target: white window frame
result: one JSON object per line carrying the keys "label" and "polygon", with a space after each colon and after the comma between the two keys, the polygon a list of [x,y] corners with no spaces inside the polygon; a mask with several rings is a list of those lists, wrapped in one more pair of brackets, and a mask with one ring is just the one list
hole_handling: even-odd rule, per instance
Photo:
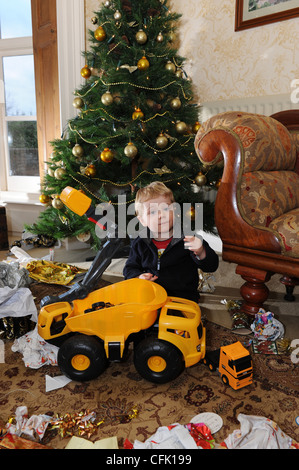
{"label": "white window frame", "polygon": [[[84,0],[75,0],[69,1],[61,0],[57,0],[57,29],[58,51],[59,83],[61,123],[61,132],[64,128],[67,120],[75,116],[76,111],[72,104],[73,100],[72,95],[74,90],[80,86],[83,82],[80,71],[84,64],[84,59],[81,52],[85,49],[85,7]],[[40,184],[40,177],[12,176],[8,176],[8,158],[7,137],[5,109],[4,82],[0,79],[0,156],[6,155],[0,159],[0,203],[13,202],[39,204]],[[0,40],[5,47],[5,56],[33,54],[32,38],[17,38]],[[2,54],[4,53],[0,45],[0,57],[1,76],[3,76],[2,63]],[[34,115],[27,118],[22,116],[22,120],[35,120]]]}
{"label": "white window frame", "polygon": [[[30,187],[32,192],[36,192],[39,190],[40,180],[38,176],[13,176],[9,175],[9,152],[7,136],[7,123],[14,121],[36,121],[36,116],[6,116],[5,109],[4,83],[1,78],[3,92],[1,98],[1,117],[0,130],[3,140],[0,151],[4,157],[3,166],[0,179],[1,188],[3,187],[10,191],[25,191]],[[28,55],[33,55],[32,37],[20,37],[22,38],[1,39],[0,44],[0,52],[1,62],[0,67],[1,77],[3,77],[3,57],[23,56]]]}

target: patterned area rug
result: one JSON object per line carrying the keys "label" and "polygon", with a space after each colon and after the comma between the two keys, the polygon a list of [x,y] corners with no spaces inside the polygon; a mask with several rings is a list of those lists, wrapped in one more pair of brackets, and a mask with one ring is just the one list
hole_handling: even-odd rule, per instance
{"label": "patterned area rug", "polygon": [[[147,382],[139,376],[134,367],[132,353],[130,349],[126,361],[121,363],[112,363],[102,375],[95,380],[85,383],[71,382],[63,388],[49,392],[45,392],[45,374],[55,377],[62,374],[56,366],[44,366],[36,370],[25,368],[21,354],[11,352],[12,341],[5,339],[5,363],[1,364],[0,389],[0,418],[4,423],[14,416],[17,407],[26,405],[30,416],[40,414],[65,415],[88,410],[96,412],[98,422],[103,421],[98,427],[96,433],[90,437],[91,441],[113,436],[117,437],[119,449],[123,448],[126,439],[132,442],[136,439],[142,442],[155,433],[159,427],[174,423],[187,424],[196,415],[203,412],[215,412],[223,418],[223,427],[213,436],[219,445],[229,434],[239,428],[238,413],[267,417],[276,422],[284,432],[299,443],[299,427],[295,422],[299,408],[299,399],[298,366],[292,363],[289,356],[253,354],[254,374],[253,384],[237,391],[223,384],[217,372],[211,372],[202,363],[187,369],[173,382],[162,385],[157,385]],[[207,348],[212,349],[239,340],[246,342],[248,338],[241,337],[220,326],[207,322]],[[64,448],[69,441],[69,436],[61,437],[59,429],[47,430],[42,442],[53,448]],[[52,289],[47,286],[35,284],[32,288],[37,302]],[[55,288],[55,292],[62,292],[65,288]]]}

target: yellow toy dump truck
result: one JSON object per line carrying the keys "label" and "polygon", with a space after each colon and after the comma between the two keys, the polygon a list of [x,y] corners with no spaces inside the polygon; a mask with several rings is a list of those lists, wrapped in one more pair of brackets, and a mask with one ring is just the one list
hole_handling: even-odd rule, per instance
{"label": "yellow toy dump truck", "polygon": [[56,340],[62,340],[58,354],[58,365],[63,373],[74,380],[82,381],[96,378],[104,371],[109,361],[120,361],[124,356],[125,349],[130,342],[134,342],[134,365],[141,376],[150,381],[158,383],[165,383],[177,377],[185,367],[192,366],[205,357],[205,330],[202,325],[200,309],[194,302],[174,297],[168,297],[164,288],[152,282],[140,279],[130,279],[93,291],[85,299],[76,299],[71,302],[60,302],[45,305],[40,311],[38,321],[38,332],[46,341],[58,344]]}
{"label": "yellow toy dump truck", "polygon": [[[116,283],[100,289],[95,289],[97,282],[121,246],[123,240],[107,233],[107,240],[96,256],[90,268],[82,281],[77,283],[66,292],[57,296],[46,296],[41,302],[41,308],[38,319],[38,333],[45,341],[59,345],[58,364],[63,374],[76,381],[86,381],[98,377],[106,368],[109,362],[123,360],[129,344],[133,343],[135,368],[143,378],[156,383],[165,383],[174,379],[186,368],[206,359],[206,332],[201,320],[201,312],[197,303],[185,299],[168,296],[164,288],[154,282],[135,278]],[[68,186],[62,193],[60,197],[67,207],[80,215],[85,215],[97,224],[89,197]],[[235,366],[235,374],[241,374],[236,361]],[[245,348],[244,355],[248,356],[248,352]],[[223,361],[224,366],[228,369],[228,365]],[[233,386],[231,380],[227,382]]]}

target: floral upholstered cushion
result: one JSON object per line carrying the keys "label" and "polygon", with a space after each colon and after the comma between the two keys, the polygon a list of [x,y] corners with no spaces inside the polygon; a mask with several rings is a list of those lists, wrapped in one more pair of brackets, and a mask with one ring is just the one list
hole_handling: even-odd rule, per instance
{"label": "floral upholstered cushion", "polygon": [[243,174],[239,194],[239,207],[244,218],[249,220],[251,224],[265,227],[269,227],[270,223],[279,216],[294,209],[299,207],[299,176],[293,171],[256,171]]}
{"label": "floral upholstered cushion", "polygon": [[238,206],[243,218],[252,225],[267,229],[274,231],[282,246],[282,251],[286,256],[299,257],[299,175],[293,171],[257,171],[249,173],[242,174],[242,181],[240,186]]}
{"label": "floral upholstered cushion", "polygon": [[238,140],[241,151],[241,162],[239,170],[237,192],[237,204],[242,217],[251,225],[267,230],[273,231],[281,243],[282,252],[287,256],[299,257],[299,132],[289,132],[287,128],[271,117],[248,113],[231,111],[216,115],[204,123],[197,134],[195,140],[195,150],[206,135],[216,129],[221,129],[234,136]]}
{"label": "floral upholstered cushion", "polygon": [[269,224],[269,228],[273,230],[279,234],[279,237],[283,247],[283,253],[288,256],[299,258],[299,244],[298,240],[299,234],[299,207],[287,213],[282,215],[275,219]]}

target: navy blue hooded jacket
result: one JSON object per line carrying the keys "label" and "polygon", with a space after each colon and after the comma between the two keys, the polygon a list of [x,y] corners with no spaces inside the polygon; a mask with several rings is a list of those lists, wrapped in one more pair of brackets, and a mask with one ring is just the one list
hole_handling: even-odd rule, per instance
{"label": "navy blue hooded jacket", "polygon": [[132,243],[128,259],[123,270],[124,278],[128,279],[137,277],[143,273],[149,272],[159,277],[155,282],[164,287],[168,295],[184,298],[198,302],[199,297],[198,290],[199,277],[198,272],[198,268],[205,272],[213,272],[217,270],[219,262],[218,256],[204,239],[203,244],[206,251],[206,259],[200,260],[188,249],[184,249],[184,236],[180,238],[173,238],[159,259],[157,248],[149,237],[145,238],[137,237]]}

